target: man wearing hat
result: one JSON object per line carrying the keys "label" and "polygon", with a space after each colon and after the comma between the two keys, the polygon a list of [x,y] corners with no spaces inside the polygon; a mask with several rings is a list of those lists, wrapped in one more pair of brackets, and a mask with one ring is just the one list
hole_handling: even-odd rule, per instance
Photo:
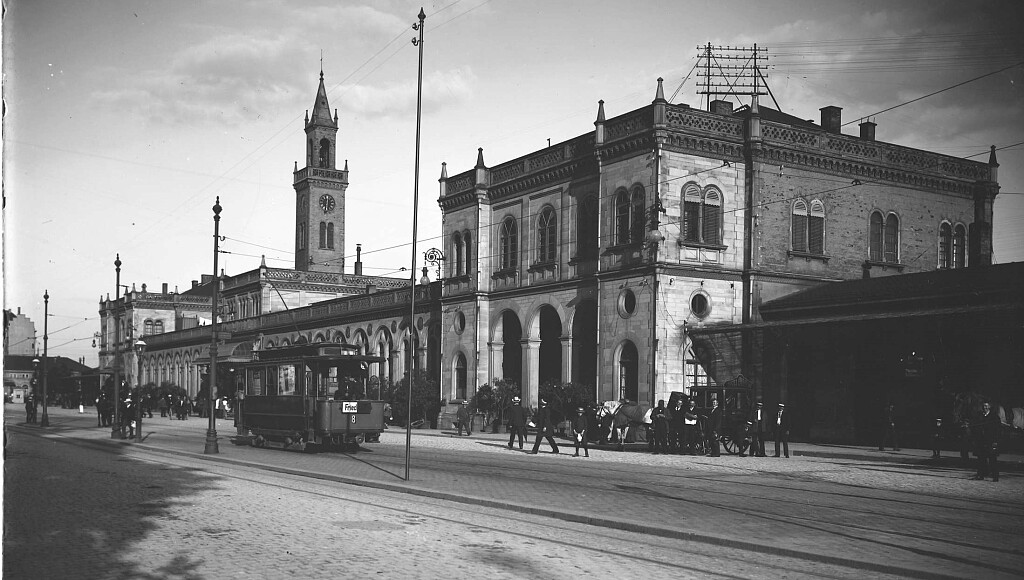
{"label": "man wearing hat", "polygon": [[774,457],[778,458],[780,450],[780,442],[781,442],[785,457],[789,458],[788,442],[790,431],[790,427],[789,414],[785,412],[785,404],[780,402],[778,405],[777,417],[775,418],[773,427],[775,443],[775,452]]}
{"label": "man wearing hat", "polygon": [[578,457],[581,447],[584,452],[584,457],[589,457],[588,445],[586,431],[587,431],[588,419],[585,408],[581,406],[577,408],[577,414],[573,419],[571,425],[573,433],[575,445],[575,452],[573,457]]}
{"label": "man wearing hat", "polygon": [[537,413],[534,418],[537,431],[535,442],[531,454],[537,454],[541,443],[542,438],[546,438],[552,449],[552,453],[558,454],[559,450],[557,445],[553,438],[554,430],[554,424],[552,419],[551,412],[546,400],[542,398],[539,402],[539,408]]}
{"label": "man wearing hat", "polygon": [[710,450],[710,456],[715,457],[720,457],[720,441],[719,439],[722,427],[722,411],[717,398],[712,396],[712,408],[709,414],[708,423]]}
{"label": "man wearing hat", "polygon": [[458,436],[462,435],[463,428],[465,428],[467,436],[471,436],[471,418],[468,407],[468,401],[463,400],[458,410],[456,415],[458,423]]}
{"label": "man wearing hat", "polygon": [[512,404],[508,412],[508,424],[510,436],[507,448],[512,449],[514,441],[518,435],[518,446],[521,451],[524,445],[524,439],[526,435],[526,413],[521,404],[521,398],[515,395],[512,399]]}
{"label": "man wearing hat", "polygon": [[765,416],[762,402],[758,401],[751,416],[752,428],[750,446],[750,454],[757,457],[765,457],[764,443],[765,433]]}

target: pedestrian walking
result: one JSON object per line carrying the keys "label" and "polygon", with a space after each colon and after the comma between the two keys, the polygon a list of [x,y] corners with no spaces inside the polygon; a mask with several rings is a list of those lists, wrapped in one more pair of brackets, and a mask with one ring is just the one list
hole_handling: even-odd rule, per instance
{"label": "pedestrian walking", "polygon": [[467,401],[463,400],[457,412],[458,434],[460,437],[464,428],[467,436],[471,436],[471,416],[469,412]]}
{"label": "pedestrian walking", "polygon": [[883,428],[878,449],[880,451],[884,451],[886,441],[891,438],[893,450],[900,451],[897,434],[897,417],[894,403],[889,403],[883,412]]}
{"label": "pedestrian walking", "polygon": [[540,399],[538,411],[534,419],[537,431],[534,446],[530,454],[537,454],[541,443],[542,438],[546,438],[552,449],[552,454],[558,454],[559,450],[557,444],[553,438],[554,431],[554,423],[551,415],[551,411],[545,399]]}
{"label": "pedestrian walking", "polygon": [[663,453],[667,453],[668,449],[668,418],[664,400],[659,400],[656,407],[651,411],[651,419],[653,427],[653,446],[652,450],[653,454]]}
{"label": "pedestrian walking", "polygon": [[573,434],[575,445],[575,450],[574,457],[578,457],[581,447],[585,457],[589,458],[589,454],[587,436],[588,418],[584,407],[578,407],[576,417],[574,417],[571,423],[571,427]]}
{"label": "pedestrian walking", "polygon": [[785,412],[785,404],[780,402],[778,406],[777,416],[774,422],[773,431],[774,429],[775,450],[774,457],[778,458],[780,455],[780,443],[781,443],[785,458],[789,458],[788,442],[790,433],[790,421],[789,414]]}
{"label": "pedestrian walking", "polygon": [[508,443],[508,448],[512,450],[514,441],[518,438],[518,446],[521,451],[524,445],[524,440],[526,436],[526,411],[521,405],[521,398],[515,395],[512,399],[512,404],[508,412],[508,426],[510,435]]}
{"label": "pedestrian walking", "polygon": [[758,457],[765,457],[764,441],[765,437],[765,415],[763,409],[763,403],[758,401],[752,414],[751,419],[752,425],[750,447],[751,455]]}
{"label": "pedestrian walking", "polygon": [[159,398],[158,403],[158,407],[160,411],[161,417],[167,417],[169,416],[168,412],[169,408],[168,399],[166,395]]}
{"label": "pedestrian walking", "polygon": [[941,458],[941,448],[943,440],[942,425],[942,418],[936,418],[932,439],[932,459],[937,460]]}
{"label": "pedestrian walking", "polygon": [[976,439],[976,454],[978,458],[978,465],[977,474],[971,479],[978,480],[983,480],[987,477],[991,477],[994,482],[999,482],[998,461],[998,442],[1001,423],[997,415],[991,411],[991,404],[985,401],[982,406],[982,416],[973,427]]}
{"label": "pedestrian walking", "polygon": [[713,457],[720,457],[720,434],[722,426],[722,411],[718,404],[717,397],[712,398],[712,408],[709,414],[708,420],[708,424],[710,443],[710,455]]}
{"label": "pedestrian walking", "polygon": [[35,398],[32,394],[26,396],[24,405],[26,413],[26,423],[36,423],[36,403]]}

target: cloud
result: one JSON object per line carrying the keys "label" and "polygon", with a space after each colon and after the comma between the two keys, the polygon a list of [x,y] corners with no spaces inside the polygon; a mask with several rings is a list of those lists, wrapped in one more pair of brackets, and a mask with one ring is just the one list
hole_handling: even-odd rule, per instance
{"label": "cloud", "polygon": [[[416,106],[416,86],[414,82],[407,82],[384,87],[365,85],[357,85],[343,91],[339,107],[361,117],[381,117],[386,118],[407,117],[415,114]],[[428,74],[423,83],[423,108],[426,115],[459,105],[471,99],[476,78],[469,66],[445,71],[439,71]]]}

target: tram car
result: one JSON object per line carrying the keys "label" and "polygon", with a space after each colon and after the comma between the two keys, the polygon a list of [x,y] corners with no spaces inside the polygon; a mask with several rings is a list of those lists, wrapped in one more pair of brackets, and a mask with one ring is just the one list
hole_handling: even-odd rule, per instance
{"label": "tram car", "polygon": [[380,400],[380,393],[367,393],[370,364],[383,362],[383,357],[360,355],[356,346],[337,343],[314,343],[293,345],[254,350],[252,360],[241,365],[245,380],[240,422],[244,432],[250,433],[252,446],[306,450],[311,446],[325,450],[355,448],[365,441],[378,441],[385,424],[385,402]]}

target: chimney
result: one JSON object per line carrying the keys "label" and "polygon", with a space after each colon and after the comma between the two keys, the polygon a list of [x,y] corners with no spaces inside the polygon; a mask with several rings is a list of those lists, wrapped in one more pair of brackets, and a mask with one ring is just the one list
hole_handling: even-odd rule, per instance
{"label": "chimney", "polygon": [[834,106],[827,106],[820,109],[821,113],[821,127],[827,132],[837,134],[841,134],[841,114],[842,108]]}
{"label": "chimney", "polygon": [[865,121],[859,124],[860,130],[860,137],[865,140],[874,141],[875,139],[875,133],[876,123],[869,121]]}
{"label": "chimney", "polygon": [[167,294],[168,292],[168,283],[162,283],[162,294]]}
{"label": "chimney", "polygon": [[198,287],[199,285],[199,281],[197,280],[192,280],[191,283],[192,290]]}
{"label": "chimney", "polygon": [[731,115],[733,111],[733,104],[728,101],[716,99],[710,102],[710,112],[723,115]]}
{"label": "chimney", "polygon": [[361,249],[361,244],[357,244],[356,247],[357,256],[356,257],[356,261],[354,267],[354,274],[358,276],[362,274]]}
{"label": "chimney", "polygon": [[372,294],[376,292],[376,286],[373,284],[366,284],[365,289],[366,287],[366,294]]}

